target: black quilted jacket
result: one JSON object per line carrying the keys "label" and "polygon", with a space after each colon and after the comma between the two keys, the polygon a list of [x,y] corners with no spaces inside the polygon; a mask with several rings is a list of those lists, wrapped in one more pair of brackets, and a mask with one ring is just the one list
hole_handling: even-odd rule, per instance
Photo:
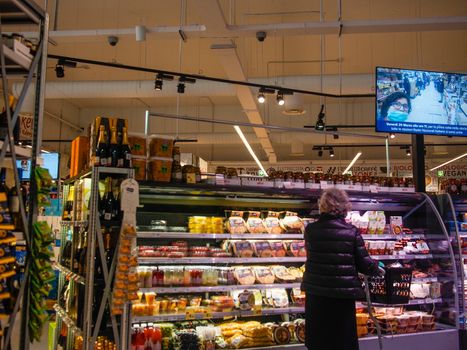
{"label": "black quilted jacket", "polygon": [[333,216],[329,214],[322,214],[317,222],[308,225],[306,229],[305,238],[307,253],[307,261],[302,285],[302,289],[311,294],[333,298],[340,298],[362,300],[365,296],[361,282],[358,276],[358,272],[367,275],[379,275],[378,265],[371,258],[366,249],[362,238],[356,227],[345,222],[344,218]]}

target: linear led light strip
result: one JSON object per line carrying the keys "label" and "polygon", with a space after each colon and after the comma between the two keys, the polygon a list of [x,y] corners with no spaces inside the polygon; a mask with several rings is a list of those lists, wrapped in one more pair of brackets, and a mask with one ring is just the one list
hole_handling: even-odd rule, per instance
{"label": "linear led light strip", "polygon": [[429,170],[432,171],[433,171],[450,163],[460,159],[466,156],[467,156],[467,153],[465,153],[461,155],[450,160],[435,167]]}
{"label": "linear led light strip", "polygon": [[234,128],[243,142],[245,146],[249,152],[252,157],[263,172],[266,175],[264,176],[268,176],[267,172],[266,171],[254,152],[246,138],[241,130],[239,126],[235,125]]}
{"label": "linear led light strip", "polygon": [[348,166],[343,172],[342,175],[345,175],[351,168],[358,159],[362,154],[362,152],[358,152]]}

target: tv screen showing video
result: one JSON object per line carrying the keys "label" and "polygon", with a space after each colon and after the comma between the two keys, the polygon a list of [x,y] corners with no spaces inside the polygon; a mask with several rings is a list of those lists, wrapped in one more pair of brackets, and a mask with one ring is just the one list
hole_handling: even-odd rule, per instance
{"label": "tv screen showing video", "polygon": [[[59,175],[59,153],[41,153],[41,157],[43,161],[41,167],[48,169],[51,176],[54,180],[58,179]],[[31,160],[17,160],[17,168],[21,170],[21,177],[20,175],[22,181],[26,181],[30,179],[30,175]]]}
{"label": "tv screen showing video", "polygon": [[380,132],[456,136],[467,136],[467,75],[461,74],[393,68],[376,67],[376,131]]}

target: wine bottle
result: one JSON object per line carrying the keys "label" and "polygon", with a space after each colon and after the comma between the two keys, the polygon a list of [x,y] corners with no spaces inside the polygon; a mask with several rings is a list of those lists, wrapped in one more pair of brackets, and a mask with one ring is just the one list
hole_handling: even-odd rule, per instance
{"label": "wine bottle", "polygon": [[117,142],[116,129],[115,127],[112,127],[111,133],[110,150],[111,162],[110,166],[115,167],[122,167],[123,165],[123,160],[120,155],[120,148]]}
{"label": "wine bottle", "polygon": [[85,277],[87,265],[86,266],[87,258],[87,229],[83,231],[82,235],[82,243],[81,248],[79,254],[78,271],[77,273],[81,276]]}
{"label": "wine bottle", "polygon": [[64,207],[62,220],[67,221],[68,221],[72,220],[73,216],[73,208],[74,190],[74,186],[71,186],[68,192],[67,200],[66,201]]}
{"label": "wine bottle", "polygon": [[104,215],[103,220],[106,221],[110,221],[115,219],[115,198],[112,189],[112,180],[109,176],[106,180],[106,188],[103,203],[103,209]]}
{"label": "wine bottle", "polygon": [[94,165],[97,166],[108,166],[108,160],[109,154],[108,150],[107,143],[105,128],[102,124],[100,128],[98,141],[96,150],[95,151],[95,158]]}
{"label": "wine bottle", "polygon": [[57,350],[65,350],[67,345],[67,335],[68,331],[67,326],[63,322],[59,337],[57,345]]}
{"label": "wine bottle", "polygon": [[127,132],[127,128],[123,126],[123,136],[120,153],[122,161],[122,166],[125,168],[129,168],[132,166],[131,161],[131,149],[129,145]]}
{"label": "wine bottle", "polygon": [[115,201],[114,203],[114,207],[113,216],[114,216],[113,220],[121,220],[123,212],[122,214],[121,210],[120,193],[120,183],[117,179],[117,185],[112,188],[114,188],[113,193]]}
{"label": "wine bottle", "polygon": [[79,274],[79,266],[81,254],[83,247],[84,243],[83,242],[83,235],[84,237],[83,227],[80,227],[79,231],[78,232],[78,244],[75,251],[74,250],[73,259],[73,269],[72,271]]}

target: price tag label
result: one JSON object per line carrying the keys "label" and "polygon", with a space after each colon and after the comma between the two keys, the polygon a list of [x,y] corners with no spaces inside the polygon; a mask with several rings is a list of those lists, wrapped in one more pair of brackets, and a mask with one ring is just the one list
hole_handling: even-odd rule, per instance
{"label": "price tag label", "polygon": [[136,209],[139,205],[139,186],[136,180],[132,179],[124,179],[121,184],[121,210],[127,212],[136,213]]}
{"label": "price tag label", "polygon": [[368,186],[370,187],[370,192],[373,193],[378,193],[378,186],[372,185]]}

